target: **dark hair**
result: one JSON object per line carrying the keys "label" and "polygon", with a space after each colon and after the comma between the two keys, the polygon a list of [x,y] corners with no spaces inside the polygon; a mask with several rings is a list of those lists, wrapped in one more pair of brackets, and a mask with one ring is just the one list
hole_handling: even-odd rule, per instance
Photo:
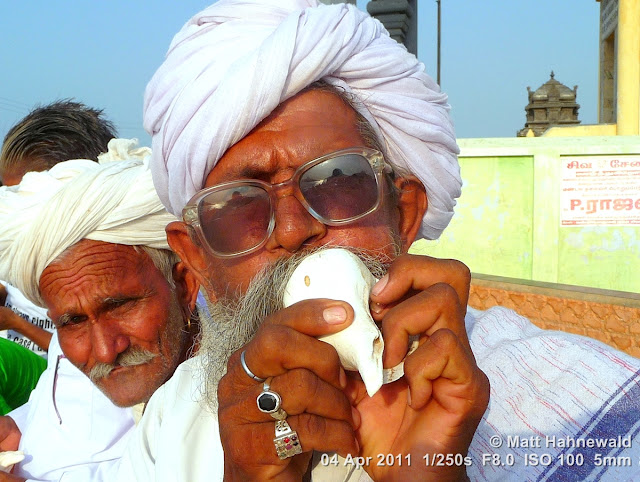
{"label": "dark hair", "polygon": [[97,160],[99,153],[106,152],[109,140],[117,136],[115,126],[103,116],[103,111],[91,108],[81,103],[66,99],[44,106],[37,107],[13,127],[9,131],[5,137],[0,155],[0,173],[10,169],[17,169],[22,172],[51,169],[57,163],[72,159],[86,159]]}

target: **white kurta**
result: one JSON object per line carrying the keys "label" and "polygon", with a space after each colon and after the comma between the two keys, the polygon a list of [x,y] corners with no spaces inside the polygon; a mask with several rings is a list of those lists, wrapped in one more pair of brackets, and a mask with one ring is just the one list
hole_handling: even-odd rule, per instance
{"label": "white kurta", "polygon": [[223,454],[219,436],[217,417],[212,414],[202,400],[203,373],[202,369],[203,357],[198,355],[180,364],[173,377],[156,391],[152,397],[121,461],[120,471],[114,480],[125,482],[132,481],[177,481],[191,482],[220,480],[223,474]]}
{"label": "white kurta", "polygon": [[48,365],[27,403],[9,414],[16,422],[22,433],[19,449],[25,452],[25,460],[15,466],[13,474],[32,480],[75,482],[100,481],[109,482],[118,480],[114,473],[134,426],[131,410],[117,407],[81,372],[63,356],[55,332],[50,343]]}
{"label": "white kurta", "polygon": [[[541,475],[567,480],[582,480],[599,477],[608,480],[630,479],[637,475],[640,445],[637,434],[640,429],[640,361],[592,339],[561,332],[541,330],[511,310],[496,307],[483,312],[469,309],[466,326],[477,361],[491,381],[491,401],[469,448],[470,464],[466,471],[472,480],[535,480]],[[202,357],[196,356],[179,367],[172,379],[155,393],[127,450],[117,480],[126,481],[190,482],[220,480],[223,476],[223,455],[216,418],[201,400]],[[320,456],[314,458],[313,480],[356,480],[367,475],[340,461],[338,466],[321,466]],[[631,456],[632,466],[598,466],[598,459]],[[591,445],[607,441],[608,447],[563,447],[563,445]],[[544,459],[544,463],[532,464],[533,456]],[[522,446],[525,440],[531,441],[526,448]],[[425,463],[422,459],[411,463]]]}

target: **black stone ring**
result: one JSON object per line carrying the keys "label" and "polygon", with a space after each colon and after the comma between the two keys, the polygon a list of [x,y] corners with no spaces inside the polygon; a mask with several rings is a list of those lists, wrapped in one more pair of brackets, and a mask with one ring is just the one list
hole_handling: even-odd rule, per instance
{"label": "black stone ring", "polygon": [[286,412],[281,407],[282,400],[280,396],[277,392],[270,390],[270,386],[271,376],[263,383],[263,391],[258,396],[256,400],[258,408],[261,412],[270,414],[275,420],[284,420],[287,416]]}

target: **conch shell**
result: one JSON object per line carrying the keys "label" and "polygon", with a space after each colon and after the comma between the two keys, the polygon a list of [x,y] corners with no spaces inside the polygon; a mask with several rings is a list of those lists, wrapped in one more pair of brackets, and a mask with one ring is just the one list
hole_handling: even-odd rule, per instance
{"label": "conch shell", "polygon": [[10,472],[14,464],[21,462],[24,458],[24,453],[21,451],[5,451],[0,453],[0,472]]}
{"label": "conch shell", "polygon": [[382,358],[384,347],[382,335],[371,316],[369,309],[369,297],[371,289],[377,280],[358,257],[346,249],[334,248],[315,252],[303,260],[295,270],[285,288],[284,308],[302,300],[324,298],[346,301],[353,307],[355,317],[352,324],[340,332],[318,338],[333,346],[338,353],[341,363],[346,370],[359,371],[369,396],[373,396],[383,384],[383,371]]}

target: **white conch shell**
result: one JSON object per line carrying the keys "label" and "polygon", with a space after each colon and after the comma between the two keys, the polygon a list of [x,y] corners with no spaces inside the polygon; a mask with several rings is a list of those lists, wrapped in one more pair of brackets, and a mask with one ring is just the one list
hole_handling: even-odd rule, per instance
{"label": "white conch shell", "polygon": [[353,307],[355,317],[353,323],[345,329],[337,333],[318,338],[333,346],[336,350],[343,366],[346,370],[359,371],[369,396],[373,396],[383,384],[383,373],[382,358],[384,344],[381,333],[371,316],[369,309],[369,297],[372,286],[377,281],[360,259],[348,250],[337,248],[316,251],[303,260],[295,270],[285,288],[284,308],[304,299],[326,298],[345,301]]}
{"label": "white conch shell", "polygon": [[0,471],[5,472],[10,472],[14,464],[21,462],[24,458],[24,453],[21,451],[5,451],[0,453]]}

